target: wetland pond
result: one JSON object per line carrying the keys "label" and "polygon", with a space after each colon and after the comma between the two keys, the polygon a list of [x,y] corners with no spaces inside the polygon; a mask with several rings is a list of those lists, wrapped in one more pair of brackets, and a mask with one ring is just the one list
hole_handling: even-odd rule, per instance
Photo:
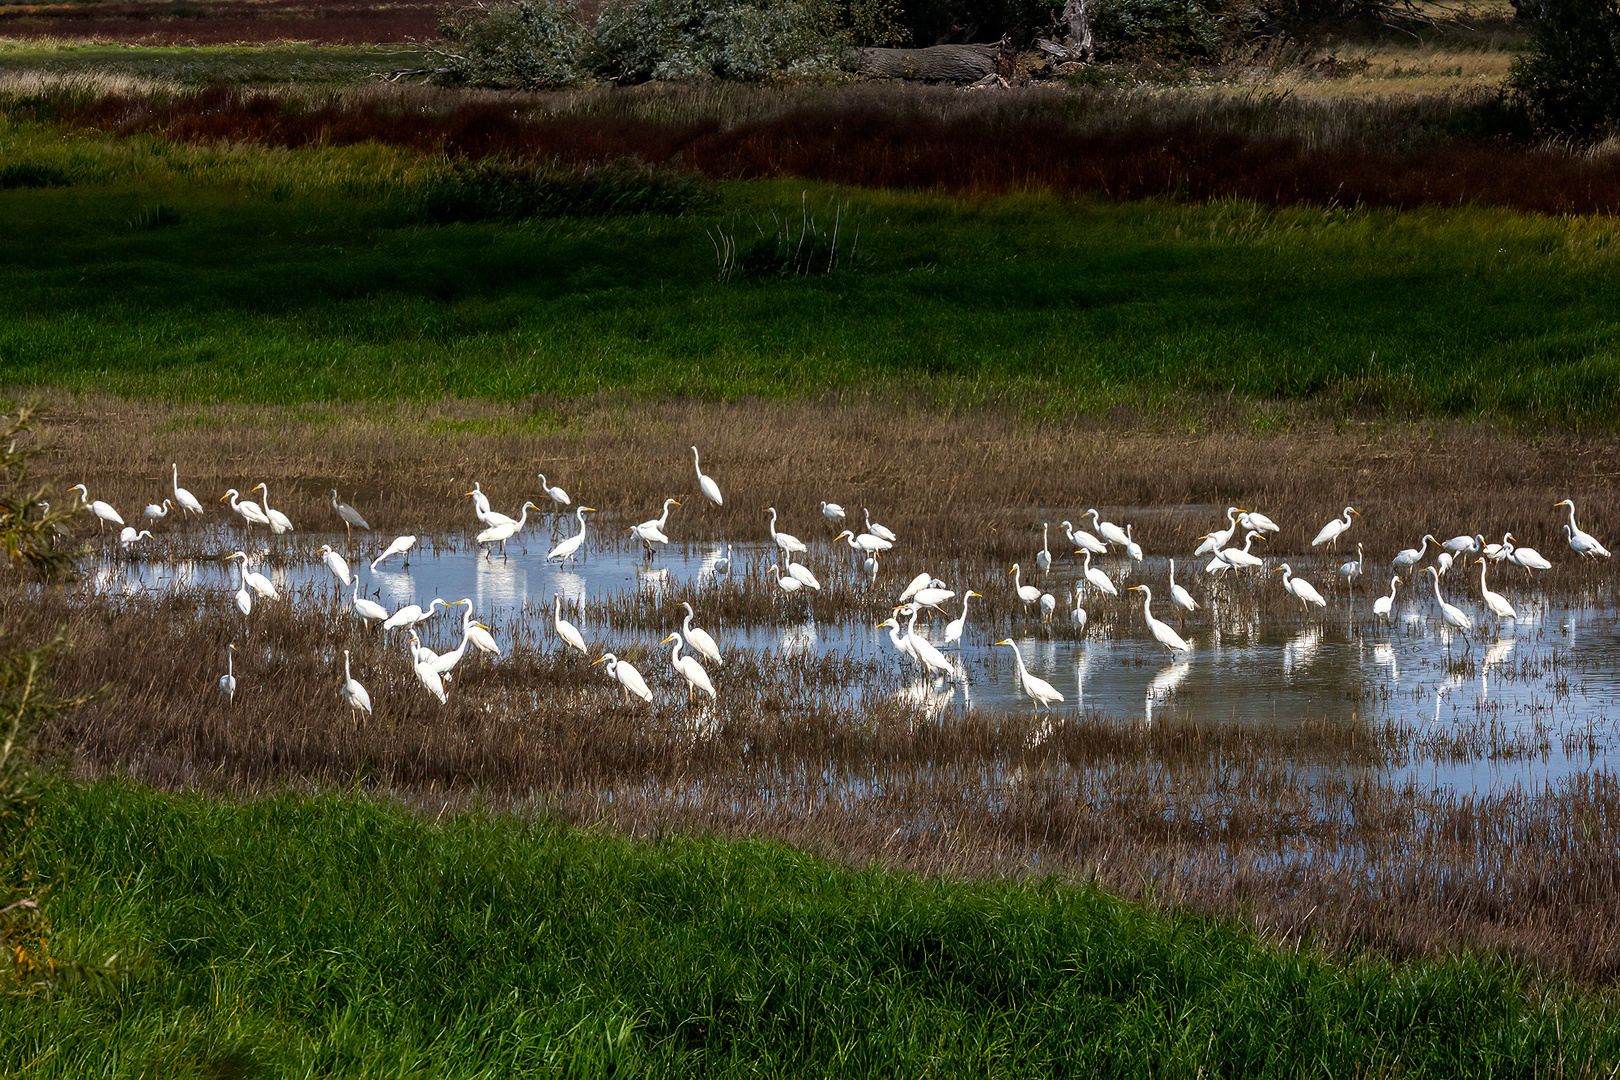
{"label": "wetland pond", "polygon": [[[1147,632],[1137,582],[1152,586],[1154,615],[1178,625],[1167,600],[1167,560],[1106,557],[1098,561],[1121,589],[1118,598],[1084,587],[1089,623],[1083,631],[1071,621],[1066,593],[1081,576],[1080,559],[1059,558],[1050,572],[1023,578],[1058,598],[1051,622],[1018,602],[1003,567],[934,565],[949,589],[978,591],[960,646],[945,650],[961,660],[961,679],[921,678],[876,623],[888,614],[912,573],[885,568],[873,580],[842,544],[813,543],[807,561],[825,589],[781,594],[769,569],[780,553],[769,543],[729,545],[730,567],[716,568],[725,549],[715,544],[671,545],[647,559],[639,548],[594,535],[582,559],[564,564],[544,560],[552,542],[536,532],[512,542],[508,557],[489,557],[466,537],[425,538],[403,558],[393,555],[373,571],[367,564],[385,540],[303,534],[248,544],[255,568],[274,580],[286,603],[336,605],[338,585],[316,552],[322,542],[350,554],[364,591],[387,608],[466,597],[503,646],[510,646],[514,626],[529,624],[541,648],[555,647],[550,621],[554,593],[594,651],[638,655],[642,670],[669,662],[658,642],[681,621],[646,615],[688,598],[722,650],[833,654],[905,673],[882,687],[840,686],[841,704],[859,711],[867,694],[899,694],[922,714],[946,723],[955,710],[1028,711],[1009,649],[993,643],[1010,636],[1030,670],[1065,695],[1057,715],[1081,710],[1132,725],[1180,721],[1284,726],[1327,721],[1399,726],[1456,741],[1463,732],[1475,752],[1411,756],[1379,777],[1461,795],[1490,795],[1610,768],[1620,714],[1620,628],[1608,578],[1556,585],[1562,565],[1530,581],[1518,568],[1492,565],[1490,584],[1513,604],[1518,618],[1496,622],[1480,604],[1478,566],[1456,566],[1441,581],[1441,593],[1474,617],[1475,632],[1468,639],[1443,625],[1428,574],[1407,573],[1387,623],[1373,616],[1373,599],[1388,592],[1390,573],[1370,572],[1349,594],[1337,572],[1342,556],[1294,558],[1291,565],[1327,593],[1328,607],[1303,611],[1271,572],[1283,559],[1220,579],[1178,559],[1177,576],[1201,605],[1180,624],[1193,652],[1173,658]],[[188,590],[230,594],[237,586],[236,564],[221,559],[241,543],[233,531],[214,525],[188,535],[189,552],[166,552],[162,536],[136,557],[109,556],[96,563],[85,588],[106,599]],[[459,642],[459,613],[441,612],[419,629],[425,644],[443,651]],[[917,626],[935,644],[962,606],[958,596]],[[747,616],[729,619],[715,613],[746,593]],[[709,667],[721,695],[728,694],[727,669]]]}

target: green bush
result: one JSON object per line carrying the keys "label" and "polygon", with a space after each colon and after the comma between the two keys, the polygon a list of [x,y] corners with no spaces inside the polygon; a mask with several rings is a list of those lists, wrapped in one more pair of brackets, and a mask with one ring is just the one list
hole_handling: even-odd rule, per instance
{"label": "green bush", "polygon": [[1519,6],[1520,14],[1535,21],[1535,37],[1530,53],[1514,62],[1508,85],[1510,97],[1524,110],[1533,128],[1543,134],[1580,139],[1596,139],[1615,134],[1620,126],[1620,0],[1537,0]]}
{"label": "green bush", "polygon": [[1102,55],[1107,58],[1134,59],[1193,59],[1207,56],[1215,46],[1219,33],[1217,21],[1198,0],[1101,0],[1094,9],[1094,27]]}
{"label": "green bush", "polygon": [[714,78],[757,81],[775,77],[823,76],[837,69],[838,56],[849,40],[839,28],[838,10],[822,0],[620,0],[603,8],[594,34],[597,70],[620,82]]}
{"label": "green bush", "polygon": [[454,14],[441,26],[446,38],[460,47],[448,54],[444,81],[513,89],[539,89],[569,85],[587,74],[584,65],[591,34],[579,19],[576,6],[566,0],[517,0],[505,3],[477,3]]}

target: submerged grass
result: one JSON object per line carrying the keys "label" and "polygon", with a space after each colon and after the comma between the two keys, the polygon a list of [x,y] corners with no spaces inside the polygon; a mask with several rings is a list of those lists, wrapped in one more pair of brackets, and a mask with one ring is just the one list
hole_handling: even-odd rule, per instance
{"label": "submerged grass", "polygon": [[1393,1071],[1422,1076],[1602,1075],[1620,1052],[1609,1001],[1530,985],[1509,969],[1469,959],[1403,967],[1369,959],[1333,964],[1308,947],[1279,949],[1228,927],[1185,916],[1166,918],[1110,898],[1093,886],[945,883],[838,868],[770,844],[665,838],[650,845],[475,813],[432,822],[357,798],[279,796],[250,804],[163,796],[124,783],[59,788],[35,833],[43,867],[68,874],[54,905],[57,950],[101,960],[116,952],[123,976],[56,995],[0,998],[0,1056],[36,1077],[187,1069],[203,1075],[273,1073],[489,1075],[492,1071],[548,1075],[1127,1075],[1164,1074],[1343,1076]]}

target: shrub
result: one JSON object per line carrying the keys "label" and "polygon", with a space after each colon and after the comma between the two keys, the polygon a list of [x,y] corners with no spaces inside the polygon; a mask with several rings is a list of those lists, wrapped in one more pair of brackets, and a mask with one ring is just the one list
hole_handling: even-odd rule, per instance
{"label": "shrub", "polygon": [[848,42],[847,34],[838,29],[838,10],[824,0],[620,0],[603,8],[596,27],[595,46],[598,70],[620,82],[717,78],[756,81],[774,77],[823,75],[836,70],[839,55]]}
{"label": "shrub", "polygon": [[1111,58],[1138,59],[1192,59],[1208,55],[1217,41],[1218,23],[1198,0],[1102,0],[1095,8],[1094,27],[1102,54]]}
{"label": "shrub", "polygon": [[586,74],[584,63],[591,35],[579,18],[576,6],[566,0],[517,0],[505,3],[480,2],[449,17],[442,26],[446,38],[459,45],[459,50],[445,54],[446,67],[440,77],[446,81],[511,89],[540,89],[573,84]]}
{"label": "shrub", "polygon": [[1541,133],[1585,140],[1613,135],[1620,124],[1620,0],[1527,0],[1518,6],[1520,14],[1535,21],[1535,38],[1529,54],[1514,61],[1508,84],[1510,97],[1524,110],[1532,126]]}

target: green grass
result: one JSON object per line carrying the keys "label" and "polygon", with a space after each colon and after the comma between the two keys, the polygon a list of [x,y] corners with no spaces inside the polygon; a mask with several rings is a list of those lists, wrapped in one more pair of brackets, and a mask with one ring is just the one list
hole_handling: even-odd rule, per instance
{"label": "green grass", "polygon": [[161,46],[13,39],[0,41],[0,72],[96,77],[117,76],[155,80],[193,87],[213,84],[274,85],[293,83],[309,85],[353,85],[376,74],[425,66],[427,54],[411,45],[351,46],[294,44]]}
{"label": "green grass", "polygon": [[[16,122],[0,130],[4,158],[61,168],[75,183],[0,192],[0,367],[9,383],[200,401],[288,402],[453,395],[504,400],[632,388],[647,395],[780,396],[869,388],[953,407],[998,402],[1037,416],[1126,406],[1193,409],[1213,398],[1298,400],[1329,412],[1493,417],[1534,424],[1612,427],[1620,413],[1620,292],[1610,219],[1549,219],[1491,210],[1399,212],[1060,200],[1036,195],[979,202],[778,182],[724,184],[717,204],[679,216],[556,218],[519,224],[426,224],[408,211],[428,162],[379,146],[301,151],[176,147],[151,138],[62,140],[54,129]],[[859,269],[805,278],[719,283],[711,236],[718,228],[747,241],[779,217],[798,220],[802,194],[823,225],[841,203],[845,243],[858,236]]]}
{"label": "green grass", "polygon": [[942,883],[875,871],[851,872],[775,845],[672,838],[652,844],[475,814],[433,822],[353,796],[220,802],[107,783],[59,786],[48,796],[34,841],[43,868],[65,876],[50,904],[59,955],[97,964],[116,952],[117,978],[84,978],[53,996],[0,997],[0,1057],[9,1076],[193,1076],[791,1075],[1349,1076],[1381,1071],[1412,1076],[1569,1075],[1620,1056],[1620,1029],[1605,998],[1525,985],[1508,969],[1471,960],[1396,968],[1384,962],[1329,963],[1309,950],[1276,949],[1232,928],[1190,917],[1167,918],[1080,885]]}

